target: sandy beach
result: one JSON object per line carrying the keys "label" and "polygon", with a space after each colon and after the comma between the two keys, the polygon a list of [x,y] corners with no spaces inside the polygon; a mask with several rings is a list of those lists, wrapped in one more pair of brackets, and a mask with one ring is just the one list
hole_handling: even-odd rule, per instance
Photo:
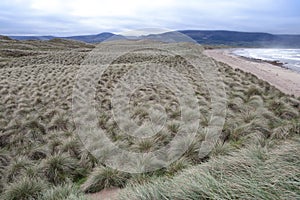
{"label": "sandy beach", "polygon": [[246,72],[249,72],[255,75],[259,78],[268,82],[283,92],[287,94],[294,95],[298,97],[300,96],[300,73],[294,72],[288,69],[283,68],[266,62],[261,62],[253,61],[231,54],[229,49],[217,49],[215,50],[204,50],[204,54],[216,60],[227,64],[234,68],[238,68]]}

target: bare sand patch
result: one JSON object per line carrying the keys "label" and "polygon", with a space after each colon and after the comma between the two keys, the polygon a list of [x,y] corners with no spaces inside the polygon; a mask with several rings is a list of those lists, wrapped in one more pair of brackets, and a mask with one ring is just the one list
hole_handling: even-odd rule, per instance
{"label": "bare sand patch", "polygon": [[99,192],[88,195],[88,197],[92,200],[115,200],[117,197],[117,195],[120,190],[119,188],[106,188]]}

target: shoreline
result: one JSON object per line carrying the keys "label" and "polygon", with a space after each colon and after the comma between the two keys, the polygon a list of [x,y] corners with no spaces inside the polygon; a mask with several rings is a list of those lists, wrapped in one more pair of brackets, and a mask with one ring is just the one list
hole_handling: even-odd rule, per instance
{"label": "shoreline", "polygon": [[284,67],[283,64],[284,63],[267,61],[258,59],[254,59],[236,55],[232,53],[230,49],[215,49],[211,50],[204,50],[203,54],[214,59],[217,61],[225,63],[233,68],[237,68],[243,71],[251,73],[261,79],[271,84],[284,93],[290,95],[295,95],[296,97],[300,97],[300,74]]}
{"label": "shoreline", "polygon": [[236,56],[249,61],[260,63],[268,63],[273,65],[278,66],[285,69],[290,69],[286,67],[283,65],[285,64],[277,60],[273,61],[266,60],[254,58],[251,58],[243,56],[235,55],[234,53],[230,52],[231,55]]}

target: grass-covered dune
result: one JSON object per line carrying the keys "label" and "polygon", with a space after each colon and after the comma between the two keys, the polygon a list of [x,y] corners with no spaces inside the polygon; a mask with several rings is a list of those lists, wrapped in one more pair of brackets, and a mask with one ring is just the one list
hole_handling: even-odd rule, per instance
{"label": "grass-covered dune", "polygon": [[[248,73],[233,69],[229,66],[219,63],[218,68],[219,76],[224,80],[228,108],[224,126],[216,147],[205,159],[198,159],[199,147],[205,138],[206,131],[198,131],[193,143],[181,158],[169,166],[156,171],[142,174],[130,174],[111,169],[100,162],[87,150],[78,137],[72,115],[72,98],[73,88],[80,65],[95,46],[83,43],[59,40],[41,41],[16,41],[3,38],[0,41],[0,190],[2,200],[25,199],[87,199],[86,193],[98,192],[107,187],[123,187],[119,195],[119,199],[271,199],[296,199],[300,197],[299,178],[300,99],[293,96],[287,96],[269,84]],[[125,73],[134,67],[142,66],[152,60],[160,62],[183,73],[193,87],[202,114],[198,124],[205,130],[209,123],[211,100],[203,78],[197,77],[188,64],[178,56],[154,54],[149,55],[136,52],[120,57],[112,63],[99,79],[96,86],[97,120],[99,128],[102,128],[110,139],[122,147],[134,152],[147,152],[152,151],[168,143],[179,132],[181,110],[176,96],[166,88],[151,84],[134,92],[130,100],[132,119],[141,125],[149,120],[151,104],[159,104],[164,107],[169,120],[158,134],[149,138],[137,139],[123,133],[114,120],[110,102],[115,86]],[[199,52],[203,60],[208,58]],[[105,158],[105,150],[101,155]]]}
{"label": "grass-covered dune", "polygon": [[167,178],[163,177],[152,180],[144,184],[135,184],[129,185],[119,193],[119,199],[139,199],[137,200],[148,199],[240,199],[298,199],[300,194],[299,184],[300,178],[300,144],[299,137],[288,140],[284,142],[273,143],[270,141],[256,136],[251,138],[250,143],[256,143],[247,146],[239,151],[233,152],[226,156],[220,156],[212,159],[207,162],[187,169],[171,178]]}

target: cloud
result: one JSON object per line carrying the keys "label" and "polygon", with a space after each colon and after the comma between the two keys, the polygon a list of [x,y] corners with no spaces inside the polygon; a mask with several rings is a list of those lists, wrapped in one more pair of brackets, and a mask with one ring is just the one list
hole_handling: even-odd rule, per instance
{"label": "cloud", "polygon": [[300,5],[297,0],[253,0],[249,1],[235,0],[188,0],[184,1],[178,0],[105,0],[106,1],[98,0],[1,0],[0,5],[0,34],[44,34],[65,35],[80,34],[97,33],[105,31],[118,32],[148,27],[165,28],[178,30],[181,29],[220,29],[250,31],[260,31],[278,33],[300,33],[300,25],[299,27],[300,16],[297,9]]}

